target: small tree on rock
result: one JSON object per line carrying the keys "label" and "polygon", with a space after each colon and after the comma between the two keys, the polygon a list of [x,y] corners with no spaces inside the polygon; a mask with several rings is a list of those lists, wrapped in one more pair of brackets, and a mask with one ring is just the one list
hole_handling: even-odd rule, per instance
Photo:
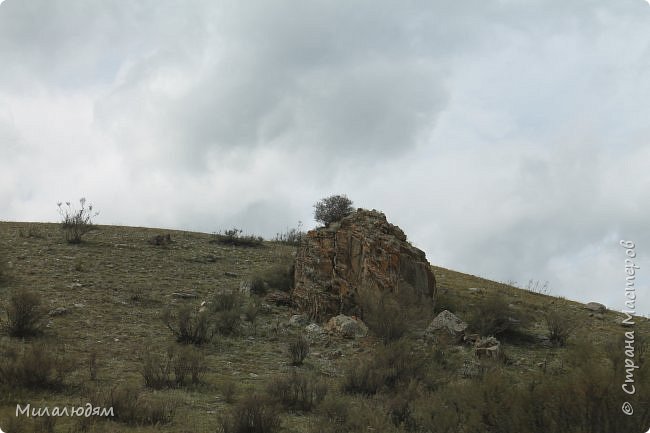
{"label": "small tree on rock", "polygon": [[317,202],[314,206],[315,210],[314,213],[314,217],[316,221],[325,225],[329,225],[330,223],[339,221],[346,216],[353,212],[352,201],[345,195],[333,195]]}

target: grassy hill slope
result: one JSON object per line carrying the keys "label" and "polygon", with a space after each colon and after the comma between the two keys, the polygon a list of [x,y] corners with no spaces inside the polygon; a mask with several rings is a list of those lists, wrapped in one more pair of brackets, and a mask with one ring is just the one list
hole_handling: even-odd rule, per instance
{"label": "grassy hill slope", "polygon": [[[4,276],[0,285],[0,309],[7,310],[11,294],[21,290],[37,292],[47,313],[43,335],[22,339],[0,333],[0,426],[5,430],[41,431],[217,432],[222,418],[248,404],[247,395],[259,394],[280,417],[281,426],[267,431],[298,432],[373,431],[561,431],[562,423],[549,427],[547,418],[559,416],[547,401],[524,402],[526,398],[569,399],[581,407],[567,407],[564,417],[585,418],[584,423],[565,424],[575,431],[595,431],[591,422],[596,416],[601,424],[632,432],[650,423],[649,412],[650,377],[645,366],[635,371],[636,396],[626,396],[619,387],[625,378],[623,332],[635,330],[636,362],[645,361],[645,335],[650,335],[650,322],[639,317],[633,329],[621,327],[621,313],[594,314],[576,302],[540,294],[435,266],[439,297],[434,309],[404,305],[408,331],[402,339],[385,347],[376,335],[354,340],[328,335],[314,338],[303,366],[292,366],[286,346],[305,331],[287,323],[296,311],[254,298],[240,298],[236,310],[243,317],[232,335],[217,334],[212,341],[191,350],[205,367],[197,383],[186,382],[153,389],[145,386],[142,372],[148,361],[163,368],[170,346],[176,355],[184,349],[160,317],[166,309],[176,314],[186,306],[194,313],[217,293],[237,291],[242,281],[276,272],[291,258],[296,247],[270,242],[254,248],[218,244],[210,234],[135,227],[97,226],[78,246],[65,243],[58,224],[0,222],[0,265]],[[429,337],[422,332],[437,312],[448,308],[475,328],[487,302],[499,298],[499,307],[521,320],[500,338],[504,356],[498,360],[477,360],[472,347],[444,335]],[[37,418],[15,417],[16,404],[44,407],[82,406],[89,402],[116,403],[119,398],[142,413],[152,410],[150,419],[127,418],[111,420],[59,417],[54,421]],[[61,370],[62,381],[47,385],[18,383],[7,378],[16,364],[27,362],[24,354],[41,344],[69,364]],[[575,326],[565,348],[549,344],[545,317],[553,310]],[[280,401],[278,394],[295,392],[280,377],[293,383],[306,380],[310,403]],[[366,365],[370,371],[383,371],[376,393],[364,386],[373,380],[354,368]],[[621,415],[620,405],[627,399],[636,407],[634,417]],[[169,234],[172,241],[169,245],[152,245],[151,237]],[[245,311],[258,311],[255,323],[245,320]],[[402,352],[419,361],[394,360]],[[585,403],[566,391],[572,388],[583,395]],[[6,325],[6,311],[0,311],[0,320]],[[519,418],[504,425],[504,418]],[[138,395],[129,401],[128,391]],[[532,415],[531,407],[542,408]]]}

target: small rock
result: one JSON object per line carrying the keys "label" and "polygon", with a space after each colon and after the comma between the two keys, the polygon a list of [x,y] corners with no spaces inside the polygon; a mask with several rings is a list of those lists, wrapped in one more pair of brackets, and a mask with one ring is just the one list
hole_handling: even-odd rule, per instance
{"label": "small rock", "polygon": [[590,303],[586,304],[584,308],[591,311],[601,313],[606,311],[606,306],[600,303],[594,302],[588,302]]}
{"label": "small rock", "polygon": [[191,299],[198,298],[198,296],[196,293],[186,292],[175,292],[171,295],[176,298],[187,299]]}
{"label": "small rock", "polygon": [[306,326],[309,322],[309,318],[304,315],[293,315],[289,320],[289,325],[292,326],[297,327],[301,327]]}
{"label": "small rock", "polygon": [[239,277],[239,274],[232,272],[226,271],[225,273],[224,271],[224,275],[230,277]]}
{"label": "small rock", "polygon": [[325,326],[325,328],[328,332],[332,332],[340,335],[346,338],[350,338],[365,337],[368,332],[367,326],[360,320],[350,316],[342,315],[337,315],[339,316],[332,317]]}
{"label": "small rock", "polygon": [[66,314],[68,312],[67,308],[63,307],[58,307],[53,309],[48,312],[48,315],[52,317],[54,316],[58,316]]}
{"label": "small rock", "polygon": [[474,293],[482,293],[483,291],[483,289],[479,288],[468,288],[467,291]]}
{"label": "small rock", "polygon": [[83,308],[85,305],[81,303],[76,303],[72,305],[76,308]]}

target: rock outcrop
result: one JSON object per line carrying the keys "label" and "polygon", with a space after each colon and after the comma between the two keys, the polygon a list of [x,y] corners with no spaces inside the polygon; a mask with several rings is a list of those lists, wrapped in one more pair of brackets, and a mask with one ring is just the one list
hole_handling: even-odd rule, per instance
{"label": "rock outcrop", "polygon": [[464,322],[459,318],[448,310],[444,310],[436,316],[427,328],[425,332],[428,335],[432,335],[442,330],[455,337],[462,338],[463,335],[468,326],[468,324]]}
{"label": "rock outcrop", "polygon": [[294,286],[291,299],[301,310],[306,312],[313,318],[321,319],[342,313],[355,315],[359,312],[355,302],[356,295],[366,291],[385,293],[390,292],[396,293],[409,292],[434,298],[436,290],[435,279],[424,253],[407,242],[405,233],[398,227],[389,223],[382,212],[359,209],[339,222],[308,232],[298,250],[295,263]]}

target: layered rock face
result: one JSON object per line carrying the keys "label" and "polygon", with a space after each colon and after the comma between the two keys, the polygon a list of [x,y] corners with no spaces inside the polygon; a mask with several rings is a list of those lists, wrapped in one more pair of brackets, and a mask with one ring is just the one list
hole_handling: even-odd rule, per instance
{"label": "layered rock face", "polygon": [[297,252],[295,264],[295,281],[292,297],[293,302],[312,317],[320,319],[341,313],[354,315],[359,312],[355,302],[355,295],[368,291],[380,293],[391,292],[398,294],[406,291],[433,298],[436,291],[435,279],[424,253],[406,241],[406,236],[400,228],[389,223],[382,212],[359,209],[339,222],[308,232]]}

